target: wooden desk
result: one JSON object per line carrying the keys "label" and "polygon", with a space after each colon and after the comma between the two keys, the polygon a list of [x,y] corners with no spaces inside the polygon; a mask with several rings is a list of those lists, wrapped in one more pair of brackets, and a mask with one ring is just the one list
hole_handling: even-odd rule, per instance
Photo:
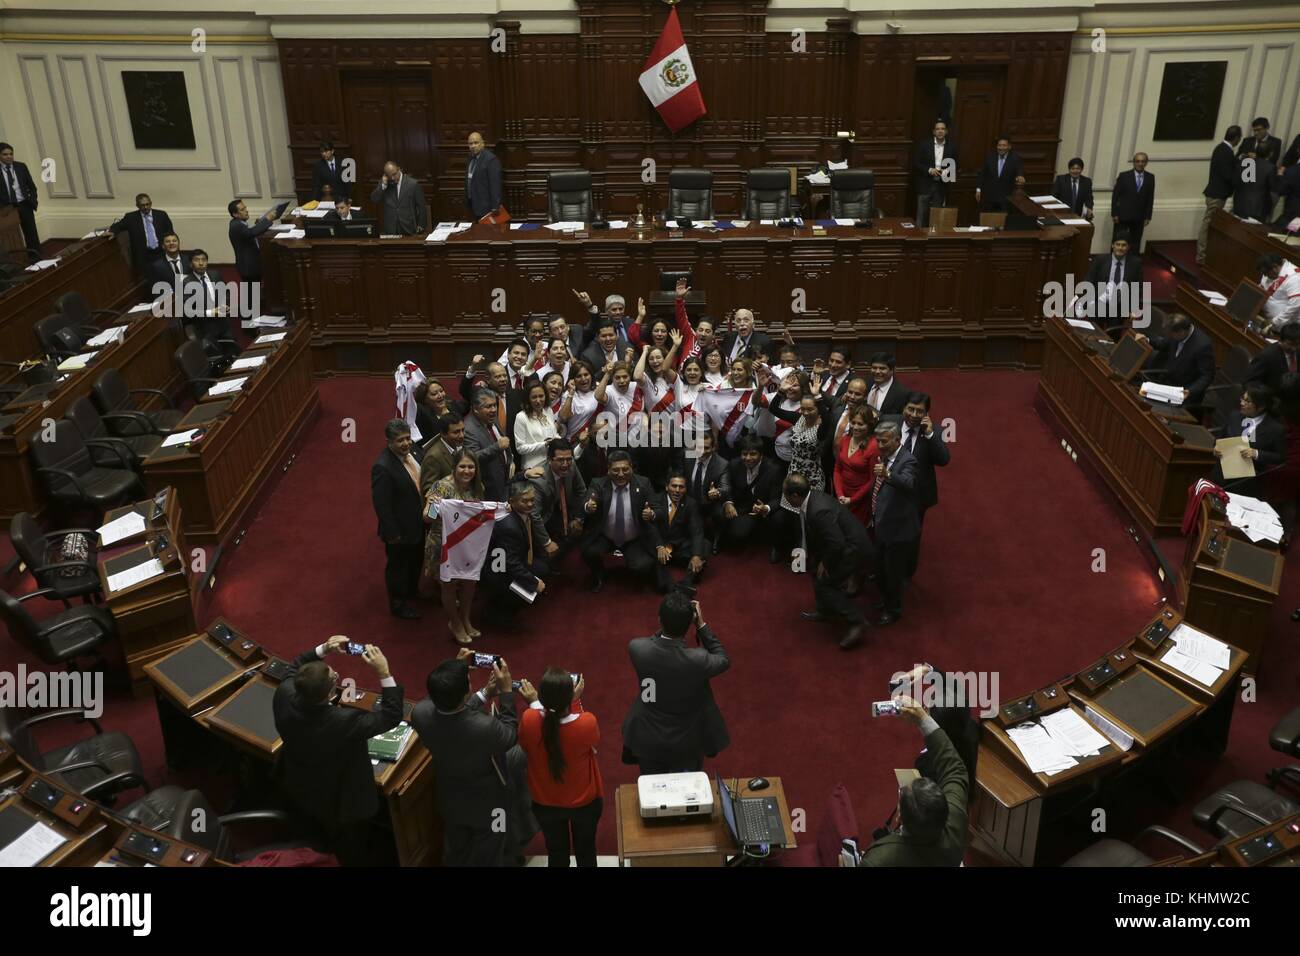
{"label": "wooden desk", "polygon": [[[665,230],[592,230],[585,239],[567,238],[543,228],[525,231],[480,223],[442,243],[426,243],[422,237],[390,240],[312,239],[266,242],[264,272],[277,266],[294,320],[312,324],[315,370],[386,374],[401,360],[412,359],[433,374],[464,367],[475,352],[491,353],[515,336],[523,315],[548,312],[580,318],[572,288],[587,289],[597,301],[615,290],[633,299],[659,287],[659,271],[692,270],[694,287],[706,293],[715,319],[735,307],[753,307],[760,327],[777,337],[787,327],[803,346],[819,348],[832,341],[856,342],[859,359],[877,348],[895,351],[901,367],[1037,367],[1041,361],[1043,287],[1048,280],[1064,281],[1081,234],[1071,226],[1028,232],[938,233],[903,226],[903,219],[879,219],[873,228],[829,227],[824,236],[813,236],[811,227],[784,229],[752,223],[747,228],[712,231],[691,228],[677,238]],[[505,289],[507,312],[493,312],[493,289]],[[802,313],[791,313],[793,289],[803,289]]]}
{"label": "wooden desk", "polygon": [[[1076,237],[1072,245],[1069,268],[1077,283],[1081,283],[1087,275],[1091,260],[1091,250],[1095,229],[1095,223],[1063,227],[1075,230]],[[1049,209],[1033,201],[1025,191],[1019,189],[1009,197],[1009,204],[1017,211],[1025,215],[1060,219],[1067,218],[1079,218],[1070,210]],[[1044,192],[1039,195],[1048,195]]]}
{"label": "wooden desk", "polygon": [[[60,265],[40,272],[0,293],[0,361],[20,361],[37,352],[39,345],[32,327],[37,321],[54,313],[54,301],[65,293],[75,291],[82,294],[90,309],[122,309],[136,301],[137,281],[130,265],[128,237],[123,233],[118,236],[103,236],[75,243],[59,253]],[[12,373],[6,369],[3,374],[7,377]]]}
{"label": "wooden desk", "polygon": [[1300,249],[1267,237],[1274,227],[1264,224],[1250,224],[1221,209],[1215,211],[1211,219],[1206,251],[1205,273],[1219,291],[1229,295],[1243,278],[1258,279],[1260,274],[1256,267],[1256,261],[1260,255],[1276,254],[1300,267]]}
{"label": "wooden desk", "polygon": [[1188,486],[1210,473],[1214,463],[1212,435],[1197,426],[1171,425],[1161,420],[1139,396],[1136,388],[1116,379],[1108,366],[1061,321],[1048,322],[1043,367],[1038,391],[1039,405],[1097,472],[1146,535],[1177,534],[1181,524]]}
{"label": "wooden desk", "polygon": [[[740,851],[722,816],[716,778],[711,781],[715,813],[709,818],[645,819],[640,816],[638,789],[635,783],[621,785],[617,788],[615,802],[619,865],[648,867],[689,866],[719,867],[726,865],[727,858],[737,855]],[[769,775],[770,789],[753,793],[746,788],[747,777],[740,781],[737,797],[771,795],[777,798],[784,829],[783,849],[797,846],[791,826],[791,815],[780,778]]]}
{"label": "wooden desk", "polygon": [[21,228],[21,220],[15,207],[7,205],[0,207],[0,248],[11,254],[12,261],[23,263],[29,258],[26,248],[26,240]]}
{"label": "wooden desk", "polygon": [[1175,293],[1175,309],[1189,316],[1196,326],[1206,332],[1213,343],[1217,364],[1221,366],[1225,363],[1229,351],[1236,347],[1244,348],[1252,357],[1269,343],[1256,329],[1245,329],[1221,307],[1213,305],[1190,286],[1180,283]]}
{"label": "wooden desk", "polygon": [[[40,515],[46,508],[44,485],[36,478],[29,456],[30,439],[46,418],[61,419],[74,400],[90,394],[92,384],[107,367],[117,368],[129,388],[158,388],[168,392],[180,376],[172,362],[172,354],[179,341],[179,334],[167,319],[146,312],[138,314],[130,324],[123,341],[104,347],[88,367],[72,373],[46,397],[48,404],[36,403],[21,408],[11,403],[4,409],[18,415],[0,431],[0,521],[6,522],[21,510]],[[140,403],[145,409],[154,405],[154,401]],[[34,349],[28,344],[27,354]]]}
{"label": "wooden desk", "polygon": [[[170,486],[177,488],[185,505],[183,529],[191,545],[219,545],[226,541],[263,491],[293,445],[319,410],[319,396],[313,379],[309,347],[310,329],[304,324],[297,324],[236,396],[221,399],[226,404],[216,418],[203,421],[206,433],[201,443],[158,449],[145,459],[143,471],[147,486],[154,491]],[[188,429],[198,423],[191,412],[190,421],[179,428]]]}
{"label": "wooden desk", "polygon": [[0,814],[15,821],[22,817],[27,818],[31,824],[42,823],[56,832],[65,841],[35,865],[40,867],[92,865],[112,843],[120,831],[122,825],[108,817],[99,806],[87,798],[81,798],[84,808],[85,820],[78,826],[73,826],[58,815],[23,796],[23,790],[36,778],[61,789],[65,789],[42,775],[30,772],[19,787],[19,792],[0,802]]}

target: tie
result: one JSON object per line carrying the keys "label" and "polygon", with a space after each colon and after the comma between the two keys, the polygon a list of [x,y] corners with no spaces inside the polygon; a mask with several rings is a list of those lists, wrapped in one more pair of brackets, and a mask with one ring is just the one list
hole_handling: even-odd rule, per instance
{"label": "tie", "polygon": [[497,427],[504,433],[506,425],[506,405],[505,400],[499,397],[497,409]]}
{"label": "tie", "polygon": [[531,528],[531,518],[520,515],[520,520],[523,525],[528,541],[527,562],[530,568],[533,564],[534,560],[533,535]]}
{"label": "tie", "polygon": [[19,201],[19,197],[12,165],[5,165],[5,172],[6,182],[11,200],[15,203]]}
{"label": "tie", "polygon": [[914,452],[916,443],[917,433],[916,429],[910,430],[908,448],[909,452]]}
{"label": "tie", "polygon": [[871,391],[868,401],[872,408],[878,412],[880,409],[880,385],[874,385]]}
{"label": "tie", "polygon": [[1181,354],[1181,352],[1186,340],[1178,342],[1175,352],[1175,358],[1178,358]]}
{"label": "tie", "polygon": [[144,222],[146,234],[146,244],[149,249],[157,249],[157,240],[151,214],[144,217]]}
{"label": "tie", "polygon": [[412,455],[408,453],[404,459],[403,464],[407,472],[417,489],[420,485],[419,468],[416,464]]}
{"label": "tie", "polygon": [[174,274],[178,276],[182,274],[181,264],[179,258],[178,259],[170,260]]}
{"label": "tie", "polygon": [[670,526],[675,516],[677,505],[670,500],[668,516],[668,523]]}
{"label": "tie", "polygon": [[1253,420],[1243,420],[1242,435],[1248,442],[1252,441],[1253,437],[1254,426],[1255,424]]}
{"label": "tie", "polygon": [[998,164],[998,173],[999,179],[1003,174],[1005,162],[1005,157],[999,157]]}
{"label": "tie", "polygon": [[329,170],[332,175],[335,171],[334,161],[332,159],[329,164]]}
{"label": "tie", "polygon": [[[873,485],[871,497],[871,503],[873,523],[876,515],[876,509],[879,492],[883,484],[883,473],[875,478]],[[887,462],[885,467],[888,467]]]}
{"label": "tie", "polygon": [[1139,192],[1142,188],[1142,174],[1138,172],[1135,176],[1136,187]]}
{"label": "tie", "polygon": [[625,509],[624,498],[626,489],[616,489],[614,491],[615,502],[614,531],[614,542],[616,549],[621,549],[626,542],[625,515]]}
{"label": "tie", "polygon": [[692,495],[696,500],[702,500],[702,482],[705,470],[705,459],[700,459],[697,463],[693,480]]}
{"label": "tie", "polygon": [[1078,200],[1078,179],[1072,179],[1072,207],[1077,206]]}
{"label": "tie", "polygon": [[569,522],[567,502],[567,482],[561,481],[558,486],[560,511],[563,524],[564,534],[567,538],[569,531]]}
{"label": "tie", "polygon": [[1113,257],[1112,266],[1109,283],[1112,288],[1118,283],[1117,275],[1121,274],[1121,260],[1117,257]]}

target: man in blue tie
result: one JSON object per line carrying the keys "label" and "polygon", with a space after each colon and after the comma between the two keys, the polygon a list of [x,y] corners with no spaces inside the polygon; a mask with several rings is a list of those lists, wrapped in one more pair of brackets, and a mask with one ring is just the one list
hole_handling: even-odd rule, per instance
{"label": "man in blue tie", "polygon": [[1008,212],[1010,195],[1025,184],[1023,161],[1020,156],[1012,151],[1009,137],[1003,136],[997,140],[995,150],[987,154],[979,175],[976,192],[976,199],[981,212]]}
{"label": "man in blue tie", "polygon": [[655,581],[658,549],[663,542],[657,526],[660,510],[656,507],[658,496],[647,478],[634,474],[630,454],[622,450],[615,450],[608,453],[608,475],[595,478],[589,488],[584,509],[586,516],[582,555],[591,573],[590,590],[595,594],[603,589],[603,565],[605,556],[615,551],[622,552],[628,569],[648,583]]}
{"label": "man in blue tie", "polygon": [[1151,221],[1154,206],[1155,186],[1155,175],[1146,171],[1148,159],[1147,154],[1138,151],[1132,159],[1133,169],[1122,173],[1117,178],[1112,193],[1112,203],[1113,235],[1122,230],[1128,235],[1132,253],[1140,255],[1143,230]]}
{"label": "man in blue tie", "polygon": [[137,275],[147,277],[151,274],[152,264],[163,255],[163,238],[175,231],[171,219],[165,211],[153,208],[149,194],[141,193],[135,197],[136,210],[125,215],[111,226],[114,235],[126,231],[129,238],[132,262]]}

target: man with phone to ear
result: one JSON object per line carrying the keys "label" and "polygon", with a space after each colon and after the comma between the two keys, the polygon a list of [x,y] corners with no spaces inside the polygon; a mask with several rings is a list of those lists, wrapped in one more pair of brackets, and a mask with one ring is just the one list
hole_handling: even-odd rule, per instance
{"label": "man with phone to ear", "polygon": [[295,811],[323,828],[341,865],[376,865],[395,861],[374,859],[371,824],[379,808],[367,740],[398,725],[403,716],[403,692],[390,673],[387,659],[376,645],[366,644],[359,657],[371,668],[381,684],[379,709],[368,711],[336,704],[335,693],[339,686],[339,675],[324,658],[348,651],[349,638],[336,634],[320,645],[301,654],[291,665],[289,676],[277,687],[273,700],[274,723],[284,744],[277,756],[274,773],[279,786]]}

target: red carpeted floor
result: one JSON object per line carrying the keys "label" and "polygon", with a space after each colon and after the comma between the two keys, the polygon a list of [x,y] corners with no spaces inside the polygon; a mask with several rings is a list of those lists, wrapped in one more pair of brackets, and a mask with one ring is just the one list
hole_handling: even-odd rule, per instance
{"label": "red carpeted floor", "polygon": [[[925,660],[949,670],[996,672],[1002,699],[1074,672],[1126,639],[1151,613],[1158,594],[1152,574],[1110,500],[1088,482],[1032,408],[1037,374],[989,371],[912,373],[904,380],[933,394],[935,421],[953,418],[952,464],[939,475],[940,505],[928,515],[920,573],[906,597],[902,622],[870,633],[866,648],[847,654],[836,649],[837,628],[800,622],[798,611],[812,605],[809,581],[768,563],[766,551],[712,561],[700,590],[703,611],[731,655],[732,669],[713,683],[733,744],[705,767],[729,775],[780,775],[792,807],[805,809],[811,840],[830,789],[843,781],[852,793],[864,838],[891,811],[897,794],[892,769],[911,765],[920,744],[914,729],[899,720],[870,718],[869,703],[886,696],[889,674]],[[275,653],[289,657],[335,633],[381,645],[408,697],[421,698],[426,671],[455,650],[439,609],[426,605],[422,622],[402,622],[388,616],[382,580],[383,555],[369,498],[369,468],[382,445],[382,424],[392,413],[392,385],[383,379],[321,380],[322,414],[307,434],[298,456],[219,569],[217,590],[201,620],[224,614]],[[516,676],[536,679],[550,663],[586,673],[586,705],[602,722],[600,762],[607,790],[635,779],[635,768],[620,764],[620,723],[637,685],[625,652],[628,639],[655,631],[658,597],[614,574],[600,596],[588,594],[581,560],[574,554],[557,581],[510,635],[484,630],[481,649],[506,655]],[[1283,761],[1267,747],[1268,728],[1297,701],[1300,627],[1287,619],[1300,591],[1292,561],[1256,703],[1238,704],[1228,756],[1210,767],[1189,767],[1177,805],[1155,797],[1113,811],[1110,834],[1123,836],[1156,819],[1191,834],[1190,805],[1223,780],[1252,777]],[[154,786],[166,779],[154,705],[118,694],[108,704],[103,723],[135,738]],[[613,810],[608,799],[598,842],[602,853],[616,852]],[[10,667],[23,656],[9,640],[0,644],[0,666]],[[368,683],[365,665],[343,659],[339,672]],[[347,419],[358,423],[356,443],[342,440]],[[1097,548],[1105,550],[1105,573],[1092,571]]]}

